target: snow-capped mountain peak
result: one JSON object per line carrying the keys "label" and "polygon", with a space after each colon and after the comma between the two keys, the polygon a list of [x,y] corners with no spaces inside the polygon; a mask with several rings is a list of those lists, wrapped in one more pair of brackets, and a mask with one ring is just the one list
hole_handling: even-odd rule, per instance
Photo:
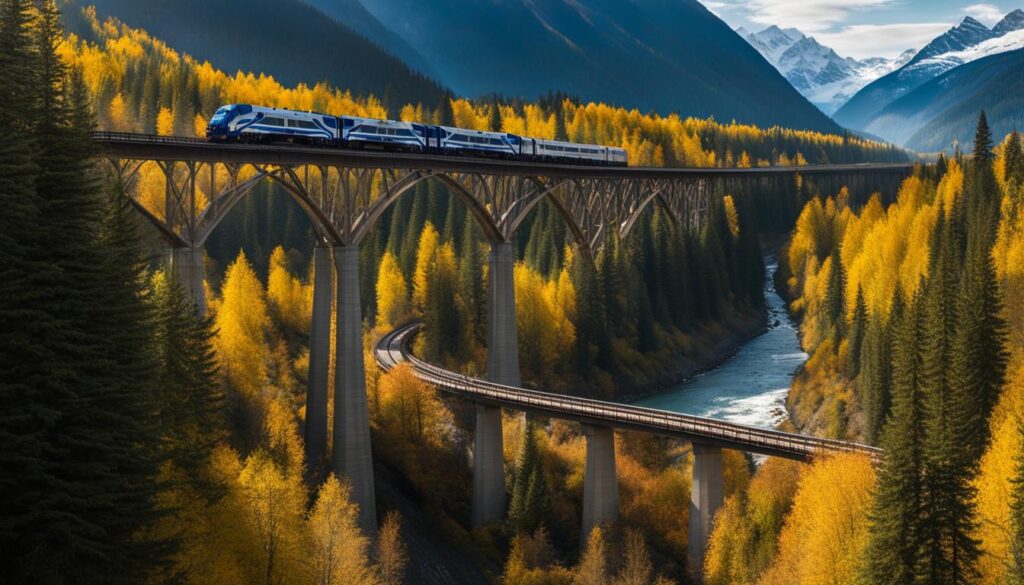
{"label": "snow-capped mountain peak", "polygon": [[774,65],[784,52],[796,43],[804,38],[804,34],[795,28],[783,29],[773,25],[757,33],[749,33],[745,38],[752,45]]}
{"label": "snow-capped mountain peak", "polygon": [[908,51],[896,59],[872,58],[861,60],[840,56],[832,49],[822,45],[815,39],[807,36],[797,29],[782,29],[776,26],[771,26],[759,32],[746,34],[744,38],[783,74],[797,90],[826,113],[831,113],[862,87],[877,78],[894,70],[913,58],[914,52]]}
{"label": "snow-capped mountain peak", "polygon": [[934,39],[918,52],[916,56],[911,60],[911,64],[929,58],[946,53],[962,50],[997,36],[993,31],[972,17],[966,16],[960,24],[950,29],[945,33]]}
{"label": "snow-capped mountain peak", "polygon": [[1013,31],[1024,29],[1024,10],[1017,9],[1007,14],[999,23],[993,27],[992,32],[999,37]]}

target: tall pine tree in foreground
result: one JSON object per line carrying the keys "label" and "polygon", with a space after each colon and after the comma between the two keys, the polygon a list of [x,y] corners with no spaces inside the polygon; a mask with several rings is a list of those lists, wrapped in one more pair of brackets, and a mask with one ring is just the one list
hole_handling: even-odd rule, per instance
{"label": "tall pine tree in foreground", "polygon": [[874,504],[871,513],[870,537],[862,583],[866,585],[911,585],[915,580],[917,557],[921,538],[919,520],[921,496],[920,487],[922,468],[922,409],[921,382],[922,364],[918,347],[923,336],[920,292],[894,325],[892,393],[892,411],[882,433],[881,444],[885,452],[884,460],[879,470]]}
{"label": "tall pine tree in foreground", "polygon": [[[66,70],[55,49],[62,40],[59,15],[53,0],[37,2],[35,18],[30,24],[25,1],[4,0],[1,5],[4,58],[14,72],[24,73],[19,90],[0,84],[5,100],[17,95],[25,100],[14,107],[18,149],[2,159],[19,163],[6,197],[17,193],[21,201],[4,208],[4,216],[13,208],[22,224],[5,233],[15,241],[7,250],[13,267],[32,267],[31,280],[13,280],[21,291],[11,297],[11,316],[2,331],[4,402],[8,383],[24,406],[3,415],[1,434],[14,438],[13,444],[3,443],[2,463],[23,473],[1,483],[5,502],[0,523],[5,555],[5,583],[136,583],[144,581],[150,564],[159,561],[161,550],[137,539],[139,532],[152,518],[156,457],[153,353],[147,330],[150,323],[141,274],[143,264],[131,231],[122,231],[117,209],[106,210],[90,136],[93,124],[82,76]],[[24,43],[31,30],[32,47]],[[15,458],[9,448],[19,448]]]}

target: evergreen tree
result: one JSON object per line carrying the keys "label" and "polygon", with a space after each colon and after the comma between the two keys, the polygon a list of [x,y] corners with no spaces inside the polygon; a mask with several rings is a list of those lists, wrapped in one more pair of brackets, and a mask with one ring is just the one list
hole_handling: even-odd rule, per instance
{"label": "evergreen tree", "polygon": [[980,114],[975,136],[973,160],[969,168],[965,182],[964,199],[965,204],[962,213],[955,214],[966,218],[967,232],[973,237],[980,237],[983,245],[990,248],[995,239],[998,226],[1001,191],[995,175],[993,165],[992,138],[984,111]]}
{"label": "evergreen tree", "polygon": [[523,440],[518,457],[512,484],[509,512],[509,527],[518,534],[531,534],[538,529],[550,512],[550,504],[541,461],[536,442],[534,422],[524,414]]}
{"label": "evergreen tree", "polygon": [[859,374],[860,366],[864,343],[868,325],[868,319],[866,303],[864,299],[862,288],[858,287],[853,318],[850,325],[849,339],[850,341],[850,376],[855,377]]}
{"label": "evergreen tree", "polygon": [[502,120],[500,108],[500,104],[496,96],[492,102],[490,110],[489,125],[489,129],[493,132],[502,132]]}
{"label": "evergreen tree", "polygon": [[879,470],[873,507],[870,517],[870,537],[862,582],[866,585],[911,585],[915,581],[917,558],[921,536],[919,522],[921,498],[922,450],[922,409],[921,384],[922,362],[918,347],[923,335],[921,298],[919,293],[896,324],[892,355],[893,365],[893,401],[892,412],[884,427],[881,442],[885,455]]}
{"label": "evergreen tree", "polygon": [[467,314],[468,322],[472,328],[471,335],[474,345],[483,343],[486,336],[486,309],[485,288],[483,280],[483,269],[484,259],[480,247],[480,243],[476,235],[475,220],[472,215],[467,213],[465,217],[461,241],[462,245],[459,261],[460,294],[464,300]]}
{"label": "evergreen tree", "polygon": [[960,272],[960,249],[954,221],[940,221],[937,247],[924,297],[922,360],[923,429],[921,495],[921,539],[917,573],[922,582],[951,585],[970,581],[975,575],[974,563],[979,555],[977,543],[971,536],[975,526],[971,480],[973,468],[971,450],[963,430],[976,429],[977,420],[963,411],[966,388],[959,385],[950,366],[958,360],[953,344],[958,323],[957,291]]}
{"label": "evergreen tree", "polygon": [[1007,182],[1016,182],[1019,184],[1024,183],[1024,149],[1019,132],[1015,130],[1011,134],[1005,145],[1005,175]]}
{"label": "evergreen tree", "polygon": [[213,485],[205,482],[202,468],[217,443],[226,436],[225,400],[219,377],[213,342],[215,335],[212,318],[198,318],[190,298],[184,293],[178,281],[161,272],[152,285],[156,304],[155,335],[159,360],[159,376],[162,456],[184,472],[200,492],[212,497],[217,494]]}
{"label": "evergreen tree", "polygon": [[973,148],[973,157],[975,161],[982,161],[990,164],[994,158],[993,149],[993,142],[990,128],[987,121],[987,117],[984,110],[980,112],[975,134]]}
{"label": "evergreen tree", "polygon": [[36,560],[25,557],[38,542],[33,536],[51,529],[47,514],[52,505],[55,479],[51,466],[52,448],[48,443],[47,422],[59,415],[52,406],[52,397],[64,390],[63,376],[53,344],[47,342],[48,335],[63,334],[68,327],[47,309],[53,296],[43,288],[58,277],[55,266],[41,260],[45,241],[40,237],[42,218],[35,183],[39,168],[34,158],[37,147],[33,126],[37,119],[36,69],[29,29],[31,0],[6,0],[0,3],[0,88],[0,130],[6,138],[0,144],[0,312],[0,502],[0,548],[9,559],[4,572],[13,583],[23,582]]}
{"label": "evergreen tree", "polygon": [[831,271],[825,298],[825,310],[831,332],[836,343],[834,349],[838,352],[839,341],[845,333],[846,316],[845,309],[845,277],[843,265],[837,248],[835,248],[831,257]]}

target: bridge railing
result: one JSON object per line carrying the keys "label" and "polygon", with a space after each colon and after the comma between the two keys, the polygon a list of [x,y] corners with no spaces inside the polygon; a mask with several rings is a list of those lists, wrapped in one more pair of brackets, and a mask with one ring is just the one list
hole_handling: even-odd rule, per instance
{"label": "bridge railing", "polygon": [[92,133],[93,141],[104,142],[115,142],[142,144],[210,144],[205,138],[169,136],[125,132],[97,131]]}
{"label": "bridge railing", "polygon": [[501,385],[455,373],[425,362],[409,354],[408,341],[420,326],[413,325],[401,329],[381,342],[381,346],[388,354],[385,359],[393,364],[407,359],[422,380],[457,393],[474,396],[510,407],[532,408],[570,416],[607,422],[610,426],[629,425],[731,443],[739,445],[802,456],[809,456],[819,452],[855,452],[877,457],[881,455],[881,450],[869,446],[830,439],[819,438],[748,426],[690,415]]}

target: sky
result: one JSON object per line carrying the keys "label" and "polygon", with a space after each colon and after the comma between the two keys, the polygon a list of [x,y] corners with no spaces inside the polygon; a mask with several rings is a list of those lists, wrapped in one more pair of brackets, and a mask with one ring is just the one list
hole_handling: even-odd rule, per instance
{"label": "sky", "polygon": [[795,27],[842,55],[856,58],[873,57],[895,57],[908,48],[919,49],[969,15],[989,26],[993,25],[1007,13],[1017,8],[1024,8],[1024,0],[990,3],[979,3],[951,0],[700,0],[714,13],[735,28],[742,26],[753,32],[774,24],[784,28]]}

